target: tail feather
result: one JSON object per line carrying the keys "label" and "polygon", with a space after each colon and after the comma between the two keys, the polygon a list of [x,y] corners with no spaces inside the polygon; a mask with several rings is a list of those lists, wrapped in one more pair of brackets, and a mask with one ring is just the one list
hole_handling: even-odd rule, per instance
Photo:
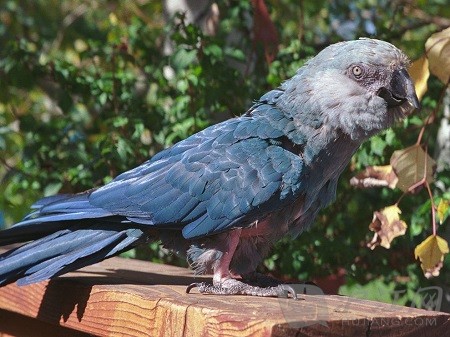
{"label": "tail feather", "polygon": [[102,260],[106,258],[117,254],[124,250],[129,249],[147,239],[145,233],[139,229],[131,229],[121,226],[114,230],[102,230],[94,228],[76,228],[64,230],[55,233],[32,242],[0,256],[0,286],[18,280],[18,284],[23,285],[48,279]]}
{"label": "tail feather", "polygon": [[72,195],[61,195],[49,197],[40,200],[32,206],[35,211],[26,216],[23,221],[18,223],[13,227],[19,227],[32,225],[40,223],[61,221],[97,218],[112,216],[114,215],[102,208],[92,205],[89,201],[89,193],[82,193],[84,194]]}
{"label": "tail feather", "polygon": [[54,239],[69,232],[68,230],[54,233],[39,240],[34,241],[22,246],[8,251],[0,255],[0,286],[11,282],[20,277],[26,268],[26,264],[22,267],[20,263],[21,261],[20,257],[24,258],[26,254],[33,255],[32,260],[33,259],[37,262],[39,261],[38,257],[33,254],[33,250],[41,245],[46,245]]}
{"label": "tail feather", "polygon": [[[34,240],[44,237],[63,230],[69,228],[69,227],[74,228],[74,222],[66,221],[61,221],[59,222],[53,221],[49,222],[46,222],[21,225],[24,223],[22,222],[17,224],[12,227],[5,230],[0,231],[0,246]],[[115,222],[120,223],[120,219],[106,218],[105,221],[109,223],[113,223]],[[81,224],[84,222],[81,220],[75,223]]]}
{"label": "tail feather", "polygon": [[41,211],[37,212],[36,217],[34,218],[27,217],[25,220],[18,223],[13,226],[16,227],[21,227],[33,225],[43,223],[50,222],[54,222],[76,220],[89,219],[106,217],[113,216],[113,214],[102,209],[90,209],[86,210],[74,210],[70,212],[64,213],[57,213],[43,214]]}
{"label": "tail feather", "polygon": [[30,241],[29,243],[0,255],[0,286],[15,281],[21,285],[37,282],[63,274],[97,262],[131,248],[148,240],[147,229],[143,226],[132,224],[130,220],[113,214],[101,208],[89,204],[89,193],[74,195],[61,195],[45,198],[40,200],[32,206],[33,212],[22,221],[10,228],[0,232],[0,245]]}
{"label": "tail feather", "polygon": [[109,212],[101,208],[91,205],[88,200],[89,194],[86,193],[77,195],[60,195],[44,198],[40,200],[32,206],[33,211],[20,222],[16,224],[11,228],[0,232],[0,246],[19,242],[23,242],[40,238],[44,236],[66,228],[73,225],[73,221],[80,223],[86,220],[93,219],[100,219],[104,218],[108,222],[121,222],[125,219],[116,216]]}
{"label": "tail feather", "polygon": [[107,233],[107,235],[99,235],[98,238],[91,240],[91,244],[80,247],[62,255],[40,263],[30,268],[26,272],[26,277],[22,278],[18,281],[19,286],[37,282],[55,277],[64,273],[84,267],[84,266],[98,262],[113,254],[117,251],[116,247],[125,241],[128,246],[138,239],[128,237],[126,231],[120,231],[122,232],[111,233]]}

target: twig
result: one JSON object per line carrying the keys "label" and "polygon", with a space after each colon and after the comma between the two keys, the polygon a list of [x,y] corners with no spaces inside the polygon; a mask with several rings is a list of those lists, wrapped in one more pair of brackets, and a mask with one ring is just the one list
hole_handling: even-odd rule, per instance
{"label": "twig", "polygon": [[55,39],[51,45],[51,49],[56,50],[54,49],[59,49],[61,43],[63,39],[65,32],[66,29],[71,25],[78,19],[84,15],[89,9],[88,5],[86,3],[82,3],[67,15],[63,18],[62,26],[58,31],[57,35]]}
{"label": "twig", "polygon": [[427,189],[430,198],[431,204],[431,210],[432,220],[433,230],[433,234],[435,237],[437,233],[436,218],[436,210],[433,198],[432,192],[430,188],[430,185],[425,180],[425,185]]}

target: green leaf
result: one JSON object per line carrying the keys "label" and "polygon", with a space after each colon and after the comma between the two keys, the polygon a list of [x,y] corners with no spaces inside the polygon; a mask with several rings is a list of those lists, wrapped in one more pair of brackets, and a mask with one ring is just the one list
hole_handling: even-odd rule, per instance
{"label": "green leaf", "polygon": [[128,124],[129,119],[126,117],[120,116],[115,118],[114,118],[113,122],[113,126],[117,128],[122,127]]}
{"label": "green leaf", "polygon": [[244,52],[240,49],[236,48],[226,47],[224,52],[226,56],[233,58],[239,61],[245,61],[245,59],[246,57]]}
{"label": "green leaf", "polygon": [[62,186],[62,183],[60,182],[55,182],[47,185],[44,189],[44,196],[50,196],[58,193],[60,190]]}
{"label": "green leaf", "polygon": [[216,58],[214,59],[218,59],[222,57],[223,53],[223,51],[221,47],[215,44],[213,44],[206,46],[204,49],[204,54]]}
{"label": "green leaf", "polygon": [[189,87],[189,83],[188,83],[187,79],[180,79],[179,81],[178,79],[176,86],[177,88],[182,94],[186,92]]}
{"label": "green leaf", "polygon": [[119,138],[117,142],[117,152],[121,160],[126,160],[128,154],[132,154],[133,153],[131,148],[128,143],[125,139]]}
{"label": "green leaf", "polygon": [[375,136],[370,139],[371,144],[371,149],[373,154],[380,156],[382,156],[386,147],[386,141],[380,136]]}
{"label": "green leaf", "polygon": [[180,49],[172,56],[172,60],[171,65],[176,68],[178,69],[182,69],[186,68],[193,63],[197,58],[197,50],[192,50]]}

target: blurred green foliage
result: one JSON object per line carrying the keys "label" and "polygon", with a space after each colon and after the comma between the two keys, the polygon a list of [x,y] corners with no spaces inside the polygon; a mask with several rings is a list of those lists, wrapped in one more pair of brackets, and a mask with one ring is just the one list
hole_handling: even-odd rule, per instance
{"label": "blurred green foliage", "polygon": [[[266,1],[280,37],[280,50],[276,59],[268,66],[260,49],[252,43],[252,7],[249,1],[219,1],[220,18],[216,36],[207,36],[197,26],[187,23],[182,13],[164,21],[161,1],[116,1],[112,0],[76,1],[39,0],[23,1],[1,0],[0,5],[0,173],[1,184],[0,209],[7,225],[13,223],[26,214],[30,205],[40,197],[57,193],[74,193],[102,185],[120,173],[138,165],[162,149],[202,129],[212,123],[244,113],[255,99],[293,74],[306,60],[328,44],[348,38],[370,36],[388,40],[404,50],[412,59],[421,56],[427,36],[439,29],[439,18],[450,17],[450,9],[443,0],[409,2],[380,0],[336,1],[308,1],[276,0]],[[409,196],[402,204],[403,217],[410,227],[407,235],[396,239],[391,250],[381,248],[371,251],[365,245],[372,235],[367,228],[373,211],[394,203],[401,193],[385,189],[356,190],[349,186],[349,178],[365,166],[387,163],[393,150],[413,144],[426,116],[437,104],[442,86],[436,79],[431,79],[421,112],[364,144],[341,179],[336,203],[322,212],[312,230],[295,240],[285,239],[278,243],[262,268],[278,276],[305,279],[332,274],[343,268],[347,273],[346,293],[354,285],[381,281],[389,289],[397,287],[412,289],[428,284],[413,256],[413,248],[430,233],[430,204],[425,193]],[[183,264],[177,258],[154,244],[127,255],[159,261]],[[437,123],[426,130],[430,154],[433,150]],[[448,170],[436,177],[442,186],[450,187]],[[449,259],[438,282],[449,283]],[[172,53],[165,53],[163,45],[171,40]]]}

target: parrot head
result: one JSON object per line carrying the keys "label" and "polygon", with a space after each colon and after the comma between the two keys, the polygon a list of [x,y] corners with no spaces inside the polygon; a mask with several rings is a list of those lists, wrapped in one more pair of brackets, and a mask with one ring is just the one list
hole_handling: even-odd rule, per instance
{"label": "parrot head", "polygon": [[346,69],[346,75],[371,93],[383,99],[384,103],[391,114],[399,114],[403,117],[420,108],[420,104],[414,88],[414,84],[407,71],[410,63],[405,54],[400,50],[388,42],[371,39],[363,38],[358,40],[340,43],[335,47],[339,53],[344,53],[346,61],[341,63]]}
{"label": "parrot head", "polygon": [[415,91],[413,82],[408,73],[409,61],[406,55],[400,50],[388,42],[372,39],[363,38],[358,40],[342,42],[331,45],[323,50],[299,69],[296,75],[282,85],[287,97],[282,103],[284,110],[290,109],[297,112],[295,116],[303,124],[308,115],[318,116],[317,125],[332,130],[340,130],[350,135],[352,139],[365,139],[380,131],[393,125],[396,120],[403,118],[421,107]]}

